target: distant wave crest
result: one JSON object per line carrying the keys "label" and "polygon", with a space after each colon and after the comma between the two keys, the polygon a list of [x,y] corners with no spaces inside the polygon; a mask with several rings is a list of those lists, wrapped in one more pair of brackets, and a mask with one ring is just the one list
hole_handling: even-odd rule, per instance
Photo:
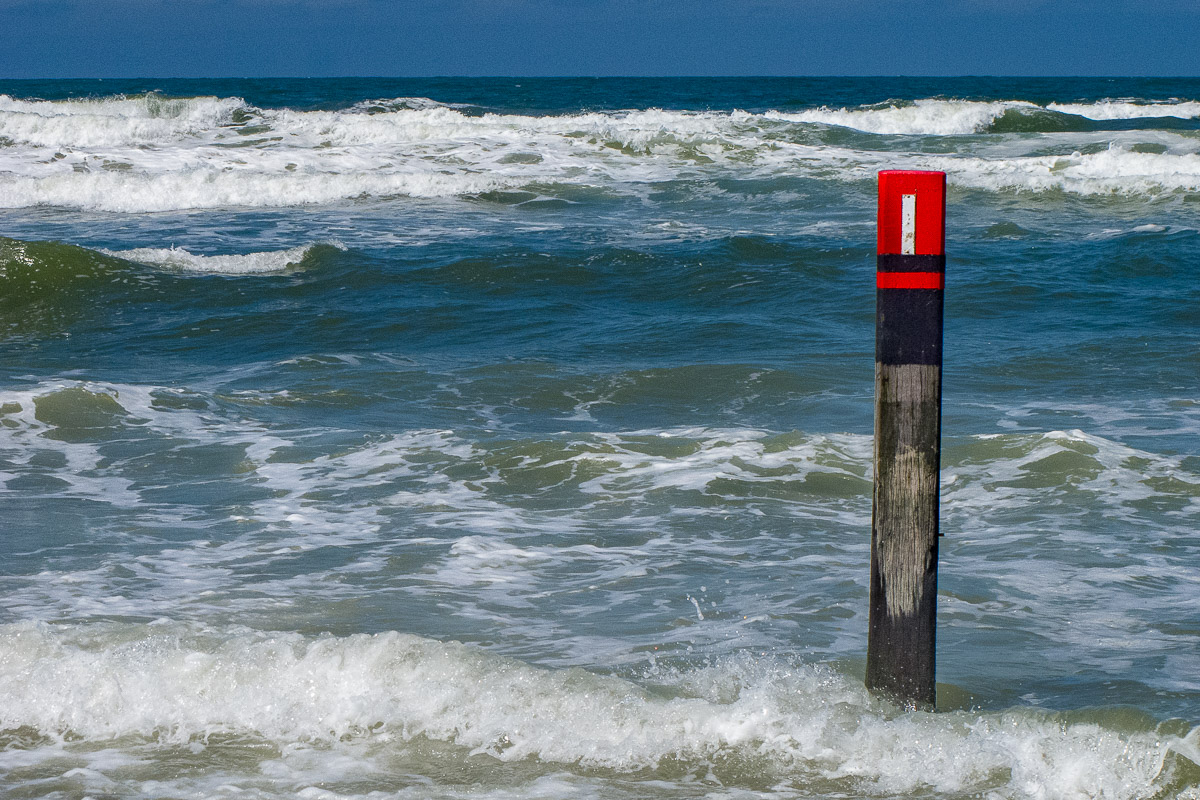
{"label": "distant wave crest", "polygon": [[[760,180],[785,177],[840,181],[868,180],[881,168],[946,169],[952,182],[981,189],[1141,195],[1200,190],[1195,141],[1168,130],[1145,130],[1142,139],[1096,128],[1106,120],[1200,119],[1200,103],[1187,101],[1115,101],[1041,105],[1019,100],[991,101],[925,99],[857,107],[763,112],[647,109],[537,116],[478,112],[425,98],[405,97],[363,101],[343,110],[264,109],[237,98],[169,98],[152,94],[66,101],[23,100],[0,94],[0,208],[54,207],[122,213],[241,207],[289,207],[399,198],[457,198],[520,189],[544,196],[546,187],[563,186],[636,196],[646,184],[728,178]],[[917,149],[878,136],[965,137],[961,143]],[[1112,145],[1104,153],[1093,150],[1097,135]],[[1076,140],[1079,153],[1062,147]]]}

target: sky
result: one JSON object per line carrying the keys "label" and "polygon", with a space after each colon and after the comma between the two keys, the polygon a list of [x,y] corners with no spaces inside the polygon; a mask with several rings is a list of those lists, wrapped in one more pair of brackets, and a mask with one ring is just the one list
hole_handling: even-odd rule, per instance
{"label": "sky", "polygon": [[650,0],[0,0],[0,78],[127,77],[382,76],[828,75],[1125,75],[1200,76],[1200,0]]}

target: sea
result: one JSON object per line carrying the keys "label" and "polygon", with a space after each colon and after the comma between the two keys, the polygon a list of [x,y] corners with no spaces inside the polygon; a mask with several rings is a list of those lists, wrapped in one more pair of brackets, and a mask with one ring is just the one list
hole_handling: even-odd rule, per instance
{"label": "sea", "polygon": [[[1200,79],[1026,78],[0,80],[0,795],[7,799],[655,800],[1200,798]],[[888,169],[939,169],[948,175],[936,712],[905,709],[864,689],[872,486],[877,172]]]}

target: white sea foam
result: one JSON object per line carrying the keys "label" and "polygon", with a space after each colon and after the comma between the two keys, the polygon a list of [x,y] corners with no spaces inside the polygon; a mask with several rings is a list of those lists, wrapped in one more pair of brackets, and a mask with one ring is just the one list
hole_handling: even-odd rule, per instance
{"label": "white sea foam", "polygon": [[[1014,434],[1005,438],[1007,446],[1003,457],[975,463],[965,463],[948,474],[946,500],[954,511],[981,511],[989,507],[1006,511],[1047,503],[1048,489],[1058,493],[1078,492],[1091,494],[1106,506],[1106,516],[1134,519],[1140,514],[1136,503],[1161,495],[1157,486],[1165,481],[1177,481],[1184,492],[1180,497],[1200,513],[1200,497],[1188,497],[1185,487],[1194,486],[1183,467],[1183,457],[1158,455],[1076,429],[1042,433]],[[1062,477],[1045,485],[1026,486],[1025,481],[1056,460],[1073,465],[1061,467]]]}
{"label": "white sea foam", "polygon": [[182,139],[210,134],[230,124],[233,112],[246,106],[240,98],[203,97],[168,99],[153,95],[82,100],[48,101],[19,100],[0,94],[0,135],[15,142],[49,148],[145,147],[172,143]]}
{"label": "white sea foam", "polygon": [[767,118],[796,122],[829,124],[878,134],[939,135],[959,135],[983,132],[1000,116],[1012,109],[1037,109],[1035,104],[1020,101],[982,102],[975,101],[922,99],[910,104],[900,104],[868,108],[827,108],[789,113],[769,112]]}
{"label": "white sea foam", "polygon": [[[103,458],[97,443],[72,437],[54,436],[57,425],[39,418],[38,402],[68,392],[85,401],[91,397],[109,413],[114,423],[127,412],[117,400],[117,392],[108,385],[62,381],[55,381],[22,391],[10,391],[0,394],[0,417],[5,423],[0,429],[0,451],[7,465],[0,470],[0,487],[18,478],[34,475],[49,475],[53,478],[40,495],[78,498],[126,508],[135,506],[141,501],[132,488],[132,481],[102,467]],[[57,457],[55,467],[48,469],[38,461],[52,451]],[[10,489],[0,488],[1,496]]]}
{"label": "white sea foam", "polygon": [[[17,500],[40,496],[89,504],[89,540],[109,542],[110,558],[79,558],[68,545],[48,553],[42,572],[6,583],[7,612],[28,619],[171,615],[183,618],[273,620],[298,602],[359,602],[379,578],[390,582],[392,560],[418,565],[395,600],[401,610],[433,600],[470,624],[505,630],[509,647],[546,663],[575,663],[604,654],[605,663],[630,663],[643,645],[702,646],[712,653],[751,643],[772,645],[791,628],[745,620],[822,618],[804,623],[818,650],[834,657],[861,644],[846,632],[864,591],[870,524],[870,436],[769,433],[750,428],[669,428],[644,431],[474,438],[437,428],[382,435],[276,429],[244,413],[265,404],[283,408],[307,401],[304,382],[279,390],[193,391],[163,387],[54,381],[0,397],[0,493]],[[1074,655],[1108,667],[1116,649],[1097,645],[1124,630],[1151,654],[1171,655],[1188,645],[1181,633],[1146,633],[1147,622],[1189,618],[1191,545],[1171,531],[1191,530],[1200,514],[1198,478],[1181,456],[1164,456],[1081,431],[976,436],[951,444],[969,456],[947,458],[943,484],[944,547],[962,575],[986,575],[997,604],[958,608],[960,615],[1006,614],[1075,644]],[[690,578],[696,564],[741,564],[737,597],[703,589]],[[212,485],[243,498],[235,510],[193,508],[192,491],[211,493]],[[1141,681],[1173,692],[1187,687],[1187,670],[1147,674]],[[1081,548],[1110,547],[1115,554],[1102,572],[1077,560]],[[602,618],[630,613],[639,631],[613,638]],[[562,614],[573,605],[607,612],[564,628]],[[1069,608],[1056,603],[1051,589],[1069,578],[1075,594]],[[798,576],[791,590],[781,596],[772,582],[781,569]],[[645,619],[690,621],[646,632]],[[202,477],[185,466],[218,456]],[[191,510],[182,519],[166,492]],[[689,598],[704,602],[699,623]],[[1113,524],[1121,527],[1121,546],[1111,541]],[[1037,554],[1037,568],[1017,554]]]}
{"label": "white sea foam", "polygon": [[[999,798],[1134,798],[1149,795],[1171,770],[1169,762],[1195,752],[1197,731],[1182,737],[1148,731],[1131,734],[1033,712],[899,714],[869,697],[857,682],[825,669],[766,658],[732,657],[705,668],[651,671],[646,677],[665,691],[578,670],[547,671],[460,645],[394,633],[342,638],[188,628],[180,625],[53,627],[23,623],[0,627],[0,729],[30,728],[56,738],[69,733],[93,742],[145,736],[164,745],[198,743],[223,735],[258,736],[280,747],[309,742],[348,746],[364,741],[401,754],[418,738],[449,743],[451,757],[473,756],[494,761],[636,773],[678,762],[734,785],[771,775],[780,782],[800,781],[826,792],[892,796],[913,792],[982,794]],[[90,768],[100,773],[136,774],[128,760],[99,758]],[[326,750],[333,772],[344,750]]]}
{"label": "white sea foam", "polygon": [[368,172],[291,174],[237,173],[220,169],[202,169],[153,175],[106,172],[90,174],[65,174],[43,178],[24,177],[0,183],[0,207],[57,206],[126,213],[186,209],[242,207],[281,207],[331,203],[359,198],[401,196],[431,198],[477,193],[503,187],[508,183],[503,179],[475,173],[445,174],[437,171],[391,173]]}
{"label": "white sea foam", "polygon": [[[839,434],[812,437],[783,448],[768,441],[769,433],[750,429],[683,428],[658,431],[653,430],[621,434],[595,434],[596,438],[606,446],[574,458],[581,460],[598,461],[606,467],[602,474],[581,484],[581,489],[589,493],[634,494],[669,489],[708,491],[717,479],[732,478],[749,483],[777,481],[782,478],[798,482],[814,472],[819,471],[865,481],[871,449],[870,438],[861,435]],[[648,452],[639,443],[649,437],[693,443],[686,454],[664,455]]]}
{"label": "white sea foam", "polygon": [[1141,153],[1118,146],[1096,153],[1075,153],[1059,156],[1036,156],[996,159],[961,157],[916,158],[911,161],[926,168],[943,169],[949,173],[949,180],[957,185],[990,190],[1013,190],[1039,192],[1055,190],[1085,195],[1159,195],[1170,192],[1200,190],[1200,154],[1192,152],[1172,153]]}
{"label": "white sea foam", "polygon": [[316,245],[309,244],[283,250],[240,254],[205,256],[192,253],[182,248],[139,248],[121,251],[101,250],[105,254],[140,263],[193,272],[230,275],[260,274],[284,271],[299,265]]}
{"label": "white sea foam", "polygon": [[1047,105],[1048,110],[1075,115],[1095,120],[1111,120],[1173,117],[1187,119],[1200,117],[1200,102],[1191,102],[1151,103],[1116,100],[1106,100],[1093,103],[1051,103]]}
{"label": "white sea foam", "polygon": [[350,109],[355,112],[366,113],[380,113],[399,110],[420,110],[445,107],[450,108],[470,108],[470,104],[443,103],[424,97],[396,97],[364,100],[354,104]]}
{"label": "white sea foam", "polygon": [[[284,625],[309,601],[359,603],[402,562],[411,568],[393,599],[398,618],[433,601],[472,628],[504,629],[508,648],[543,663],[631,663],[643,647],[702,647],[711,654],[750,644],[780,644],[800,619],[816,651],[834,657],[854,649],[870,547],[870,436],[782,434],[743,428],[675,428],[609,433],[469,437],[451,430],[411,430],[388,435],[279,429],[255,419],[253,408],[321,402],[301,380],[287,389],[200,390],[58,381],[0,396],[0,495],[80,501],[89,507],[89,540],[109,542],[111,556],[81,559],[68,544],[49,550],[41,573],[7,582],[7,612],[25,619],[168,616]],[[1192,529],[1200,512],[1198,477],[1182,456],[1164,456],[1079,430],[972,437],[955,442],[945,462],[942,518],[953,576],[986,575],[993,602],[959,607],[958,615],[999,615],[1077,644],[1075,657],[1108,666],[1116,650],[1096,644],[1122,630],[1153,654],[1172,655],[1189,646],[1184,633],[1145,633],[1147,623],[1188,619],[1193,548],[1174,532]],[[693,580],[696,564],[741,564],[736,594]],[[214,487],[241,498],[236,508],[192,506],[191,489],[210,494]],[[1187,682],[1185,671],[1157,671],[1141,682],[1175,692]],[[1080,550],[1101,546],[1115,553],[1102,572],[1076,560]],[[1075,588],[1071,606],[1057,602],[1053,590],[1069,575]],[[773,582],[782,570],[797,577],[785,594]],[[181,518],[168,496],[179,496],[191,510]],[[611,619],[635,621],[614,638]],[[237,380],[255,382],[259,364]],[[1146,580],[1156,588],[1152,596],[1138,593]],[[210,463],[201,476],[187,465]],[[703,603],[700,621],[689,597]]]}
{"label": "white sea foam", "polygon": [[0,112],[31,113],[40,116],[105,116],[117,118],[164,119],[201,119],[207,122],[226,119],[233,110],[246,104],[239,98],[220,98],[208,96],[181,98],[169,98],[153,93],[129,96],[125,95],[51,101],[17,99],[7,95],[0,95]]}
{"label": "white sea foam", "polygon": [[[1146,194],[1195,189],[1199,183],[1194,142],[1175,136],[1162,154],[1137,152],[1126,135],[1114,134],[1109,152],[1046,157],[1041,137],[971,141],[958,155],[942,156],[830,145],[794,129],[820,123],[885,134],[966,135],[986,131],[999,116],[1041,108],[1021,101],[920,100],[904,105],[763,113],[647,110],[538,116],[464,113],[454,107],[407,98],[369,103],[336,112],[253,108],[237,98],[166,99],[147,97],[51,102],[0,98],[0,182],[0,208],[50,206],[127,213],[225,207],[284,207],[397,197],[444,198],[531,187],[539,197],[552,185],[585,186],[643,197],[645,185],[680,180],[703,183],[721,177],[764,179],[783,175],[842,181],[867,180],[882,167],[946,169],[954,183],[984,189]],[[1061,135],[1043,134],[1054,147],[1062,148]],[[1176,109],[1176,104],[1132,107]],[[1095,114],[1117,112],[1096,104]]]}

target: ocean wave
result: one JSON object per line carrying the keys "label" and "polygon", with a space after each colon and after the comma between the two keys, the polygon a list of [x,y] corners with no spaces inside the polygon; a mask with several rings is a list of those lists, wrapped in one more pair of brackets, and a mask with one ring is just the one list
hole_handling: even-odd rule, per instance
{"label": "ocean wave", "polygon": [[1116,120],[1166,118],[1194,119],[1200,117],[1200,102],[1188,101],[1162,102],[1140,102],[1116,100],[1103,100],[1092,103],[1050,103],[1045,107],[1050,110],[1083,117],[1094,120]]}
{"label": "ocean wave", "polygon": [[[852,128],[870,135],[972,136],[996,132],[1082,131],[1080,117],[1021,101],[984,102],[934,99],[880,106],[767,113],[645,110],[538,116],[470,113],[420,97],[368,102],[340,112],[253,108],[237,98],[166,99],[152,95],[87,101],[24,101],[5,96],[0,106],[0,202],[0,208],[55,207],[122,213],[249,207],[278,208],[396,198],[461,198],[519,189],[540,197],[552,186],[596,188],[604,192],[642,194],[646,185],[673,181],[706,182],[722,178],[866,181],[882,168],[946,169],[952,183],[988,190],[1143,195],[1198,189],[1200,178],[1192,145],[1186,140],[1154,141],[1151,153],[1128,134],[1111,138],[1109,151],[1046,156],[1044,147],[980,140],[947,155],[897,151],[814,128],[819,125]],[[1088,106],[1101,115],[1106,105]]]}
{"label": "ocean wave", "polygon": [[193,209],[252,207],[281,208],[393,197],[442,198],[477,194],[520,183],[514,179],[465,171],[458,173],[434,170],[391,173],[374,171],[294,174],[282,170],[278,173],[252,172],[237,173],[223,169],[202,169],[151,175],[122,172],[78,173],[45,178],[20,178],[0,184],[0,209],[45,206],[122,213],[154,212]]}
{"label": "ocean wave", "polygon": [[830,125],[879,134],[954,136],[989,132],[1002,117],[1015,115],[1048,122],[1048,131],[1062,130],[1062,115],[1097,121],[1109,120],[1200,117],[1200,102],[1103,100],[1089,103],[1049,103],[1045,105],[1019,100],[984,101],[946,98],[930,98],[855,107],[831,107],[758,113],[648,109],[535,116],[492,113],[468,115],[462,111],[473,106],[416,97],[365,100],[338,111],[257,108],[236,97],[168,98],[153,94],[59,101],[23,100],[0,94],[0,133],[10,141],[43,146],[145,146],[191,135],[216,142],[269,131],[282,137],[321,138],[324,145],[351,144],[523,131],[553,134],[583,133],[610,134],[633,146],[655,134],[683,136],[707,135],[720,136],[774,122]]}
{"label": "ocean wave", "polygon": [[[179,247],[143,248],[121,251],[89,248],[57,241],[26,241],[0,237],[0,325],[12,342],[30,337],[59,336],[107,329],[111,322],[110,313],[123,313],[150,303],[168,302],[180,292],[178,281],[201,275],[253,276],[320,268],[345,247],[336,243],[311,243],[281,250],[213,255],[198,254]],[[74,484],[74,475],[66,483]]]}
{"label": "ocean wave", "polygon": [[53,241],[25,241],[0,237],[0,284],[4,290],[3,301],[26,303],[49,299],[52,295],[72,290],[91,291],[104,284],[125,287],[150,284],[146,275],[130,275],[131,263],[163,267],[182,272],[247,275],[277,272],[300,267],[313,258],[331,250],[345,250],[340,243],[312,243],[282,250],[220,255],[199,255],[182,248],[140,248],[122,251],[89,248]]}
{"label": "ocean wave", "polygon": [[1096,153],[1074,153],[1058,156],[1035,156],[991,159],[971,157],[922,158],[912,160],[925,168],[942,169],[948,172],[950,182],[960,186],[998,191],[1009,190],[1032,192],[1059,191],[1082,195],[1158,196],[1167,193],[1200,191],[1200,154],[1190,152],[1178,153],[1146,153],[1120,147],[1113,147]]}
{"label": "ocean wave", "polygon": [[[101,415],[115,434],[132,419],[142,436],[156,435],[170,448],[220,441],[246,451],[238,474],[273,489],[273,497],[260,508],[248,507],[256,519],[288,527],[285,509],[306,505],[310,514],[339,514],[348,509],[299,501],[335,490],[393,488],[370,503],[462,517],[466,530],[481,511],[511,519],[515,529],[538,526],[519,514],[507,487],[523,486],[523,500],[569,492],[575,505],[648,500],[656,495],[705,496],[733,506],[767,501],[800,513],[809,508],[827,516],[846,501],[846,525],[857,524],[870,505],[871,439],[869,435],[784,433],[748,428],[676,428],[633,431],[564,433],[545,437],[490,437],[480,442],[448,430],[411,430],[291,464],[279,458],[295,444],[283,436],[267,436],[263,428],[231,418],[222,425],[167,401],[177,390],[166,387],[54,381],[35,388],[0,395],[7,424],[0,428],[0,446],[19,454],[28,439],[69,442],[80,420]],[[1104,505],[1109,516],[1133,516],[1139,502],[1155,499],[1200,511],[1200,478],[1179,456],[1161,455],[1080,430],[980,435],[959,438],[944,463],[943,492],[947,514],[967,514],[984,505],[1002,512],[1082,503]],[[592,421],[591,413],[620,395],[622,404],[658,396],[667,377],[634,373],[620,377],[608,391],[569,390],[574,406],[566,420]],[[284,251],[207,259],[182,251],[188,269],[239,273],[281,269],[320,245]],[[242,392],[222,398],[222,402],[298,406],[309,397],[297,386],[278,395]],[[151,250],[149,258],[169,263],[181,250]],[[119,477],[124,463],[116,460],[103,470],[107,476]],[[322,525],[334,530],[342,526],[322,517]]]}
{"label": "ocean wave", "polygon": [[245,118],[246,103],[239,98],[195,97],[189,98],[168,98],[152,93],[144,95],[57,101],[20,100],[7,95],[0,95],[0,136],[13,142],[49,148],[141,147],[165,144],[214,132]]}
{"label": "ocean wave", "polygon": [[1013,109],[1038,109],[1035,104],[1020,101],[982,102],[959,100],[924,99],[909,103],[867,108],[827,108],[791,113],[769,112],[767,118],[792,122],[829,124],[879,134],[936,135],[940,136],[974,134],[985,131],[1002,115]]}
{"label": "ocean wave", "polygon": [[213,96],[171,97],[151,92],[137,95],[120,95],[50,101],[15,98],[9,95],[0,94],[0,112],[31,113],[42,117],[65,116],[159,119],[209,120],[226,118],[233,110],[247,105],[241,98],[221,98]]}
{"label": "ocean wave", "polygon": [[0,307],[7,307],[17,311],[28,311],[31,306],[107,285],[122,285],[126,283],[129,263],[99,251],[60,242],[48,241],[24,241],[0,236],[0,286],[4,287],[0,299]]}
{"label": "ocean wave", "polygon": [[452,108],[461,109],[474,107],[469,104],[443,103],[424,97],[398,97],[394,98],[369,99],[357,102],[349,109],[353,112],[372,114],[387,113],[404,110],[422,110],[438,108]]}
{"label": "ocean wave", "polygon": [[[579,185],[607,187],[607,192],[635,191],[639,182],[701,179],[703,173],[691,163],[632,157],[589,164],[587,156],[565,159],[540,157],[532,168],[518,161],[499,163],[502,157],[492,152],[487,162],[448,166],[417,159],[393,168],[349,170],[342,164],[315,164],[313,169],[271,171],[244,167],[207,167],[154,174],[131,170],[63,171],[47,177],[19,176],[0,181],[0,208],[55,207],[122,213],[153,212],[210,208],[276,208],[383,200],[390,198],[470,198],[508,190],[528,191],[529,200],[547,196],[547,187]],[[1200,154],[1188,152],[1142,152],[1117,146],[1100,152],[989,158],[969,156],[893,155],[827,147],[776,147],[756,153],[747,149],[748,160],[726,166],[728,170],[777,175],[852,182],[870,180],[880,168],[938,169],[947,172],[951,185],[995,191],[1062,192],[1083,195],[1116,195],[1154,197],[1168,193],[1200,191]],[[318,171],[325,166],[339,167],[338,171]]]}
{"label": "ocean wave", "polygon": [[[417,583],[437,592],[483,592],[506,608],[565,580],[566,592],[621,582],[702,549],[715,558],[733,557],[719,543],[695,542],[683,533],[688,520],[722,512],[756,529],[763,514],[803,528],[818,545],[828,535],[839,550],[863,544],[844,531],[869,530],[871,441],[867,435],[782,433],[743,428],[690,428],[535,436],[495,435],[477,440],[451,430],[418,429],[385,436],[336,435],[323,447],[249,417],[264,407],[297,411],[365,401],[339,385],[341,359],[327,359],[304,366],[281,388],[209,393],[151,386],[58,381],[1,396],[0,453],[10,465],[0,472],[0,494],[85,500],[98,509],[128,509],[151,528],[176,523],[159,519],[157,498],[162,479],[185,488],[197,479],[188,473],[159,475],[146,484],[142,456],[124,457],[118,443],[133,435],[166,464],[187,463],[213,448],[223,453],[219,472],[204,475],[205,487],[217,480],[235,494],[252,491],[228,524],[234,526],[218,548],[206,537],[147,557],[135,567],[139,579],[105,605],[109,613],[225,613],[240,583],[235,567],[246,559],[289,564],[297,552],[350,547],[367,564],[403,554],[410,545],[393,534],[398,517],[451,537],[431,551]],[[943,476],[944,528],[957,537],[993,542],[1025,536],[1031,523],[1057,534],[1037,543],[1047,566],[1064,559],[1058,543],[1077,535],[1077,515],[1094,508],[1148,537],[1158,535],[1144,508],[1169,508],[1184,521],[1200,513],[1200,476],[1184,457],[1157,454],[1077,430],[961,437],[947,444]],[[86,615],[116,566],[90,563],[46,572],[10,594],[8,607],[34,619],[53,609]],[[637,545],[596,547],[586,531],[589,515],[619,513]],[[354,583],[307,582],[301,576],[258,585],[261,592],[355,596]],[[576,420],[584,420],[613,399],[614,393],[570,390]],[[614,389],[623,404],[661,395],[661,384],[632,379]],[[1172,564],[1154,563],[1141,568],[1168,581],[1172,604],[1186,585]],[[859,572],[849,556],[825,571],[851,581]],[[188,589],[201,575],[209,595],[195,597]],[[264,541],[287,542],[274,555],[262,551]],[[656,536],[678,523],[677,536]],[[1010,564],[1029,573],[1023,559]]]}
{"label": "ocean wave", "polygon": [[331,745],[370,741],[399,753],[423,740],[447,743],[448,762],[475,758],[637,774],[706,770],[727,785],[760,784],[764,772],[774,780],[799,780],[825,791],[891,796],[917,791],[1009,797],[1141,797],[1163,789],[1196,750],[1197,730],[1175,734],[1153,728],[1114,730],[1089,718],[1019,709],[998,712],[902,713],[870,697],[856,681],[822,667],[745,654],[705,667],[651,667],[641,682],[582,671],[541,669],[472,647],[397,633],[337,637],[206,629],[164,622],[152,625],[51,626],[25,623],[0,626],[0,731],[33,730],[43,735],[101,742],[135,736],[165,746],[204,742],[229,735],[258,737],[278,747],[304,742]]}
{"label": "ocean wave", "polygon": [[824,108],[790,113],[768,112],[765,117],[793,122],[828,124],[876,134],[949,136],[997,132],[1052,132],[1091,129],[1071,118],[1101,121],[1167,118],[1192,119],[1200,117],[1200,102],[1181,101],[1165,102],[1142,102],[1107,100],[1085,103],[1049,103],[1044,106],[1026,101],[978,101],[947,99],[919,99],[914,101],[855,108]]}
{"label": "ocean wave", "polygon": [[948,463],[943,475],[943,491],[949,513],[962,515],[966,524],[972,514],[991,509],[1007,513],[1035,506],[1044,506],[1051,496],[1092,495],[1107,507],[1106,515],[1112,518],[1135,518],[1139,513],[1138,504],[1149,499],[1171,496],[1196,512],[1200,512],[1200,476],[1185,468],[1182,457],[1156,455],[1104,437],[1075,430],[1038,433],[979,435],[963,460]]}
{"label": "ocean wave", "polygon": [[230,275],[250,275],[285,271],[300,266],[319,247],[345,248],[339,244],[314,244],[298,246],[284,250],[222,255],[198,255],[179,247],[161,248],[140,248],[122,251],[99,249],[101,253],[134,262],[191,272]]}

